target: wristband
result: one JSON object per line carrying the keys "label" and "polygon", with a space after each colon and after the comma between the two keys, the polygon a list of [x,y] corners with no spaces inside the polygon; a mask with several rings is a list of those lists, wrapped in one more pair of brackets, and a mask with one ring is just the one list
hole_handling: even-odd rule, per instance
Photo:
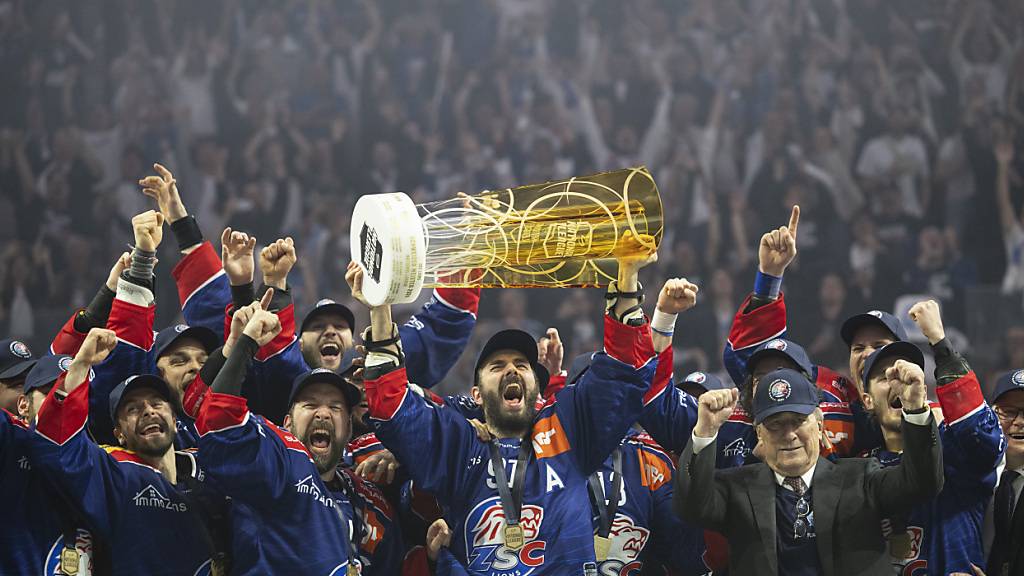
{"label": "wristband", "polygon": [[194,216],[189,215],[171,223],[170,227],[176,239],[180,252],[192,247],[203,242],[203,235]]}
{"label": "wristband", "polygon": [[782,277],[778,277],[764,273],[759,270],[755,279],[754,292],[755,295],[769,298],[773,300],[777,299],[781,291]]}
{"label": "wristband", "polygon": [[651,329],[665,336],[671,336],[674,332],[675,323],[678,315],[665,313],[656,308],[652,317],[651,318]]}
{"label": "wristband", "polygon": [[132,251],[130,268],[128,272],[132,278],[149,281],[152,277],[156,261],[156,251],[148,251],[137,248]]}

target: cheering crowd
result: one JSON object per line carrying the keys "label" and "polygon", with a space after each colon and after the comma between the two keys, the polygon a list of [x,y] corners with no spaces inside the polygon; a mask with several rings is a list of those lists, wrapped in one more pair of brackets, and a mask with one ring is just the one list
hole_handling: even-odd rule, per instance
{"label": "cheering crowd", "polygon": [[[304,318],[296,319],[289,278],[301,256],[290,236],[257,250],[255,237],[226,227],[217,253],[185,206],[172,173],[157,163],[154,174],[137,180],[141,193],[157,205],[132,217],[133,250],[119,255],[89,305],[71,315],[43,355],[12,338],[1,343],[0,479],[9,520],[0,524],[0,571],[4,574],[694,574],[946,574],[1020,574],[1023,514],[1014,514],[1024,465],[1024,368],[1000,377],[989,405],[974,371],[946,336],[938,303],[919,301],[908,313],[933,357],[937,402],[929,402],[923,349],[911,343],[900,319],[877,309],[851,315],[839,328],[849,366],[820,366],[788,333],[783,278],[797,256],[801,208],[793,205],[787,224],[762,234],[753,290],[735,312],[722,360],[732,382],[708,373],[673,374],[673,340],[699,303],[700,287],[682,278],[666,278],[656,296],[638,282],[639,273],[659,256],[622,257],[602,308],[591,311],[603,324],[603,346],[567,361],[556,328],[539,339],[512,327],[486,336],[465,395],[441,396],[431,390],[459,358],[476,326],[480,289],[436,288],[427,304],[399,327],[389,305],[368,306],[362,296],[363,268],[350,262],[344,274],[357,310],[324,298]],[[154,327],[156,254],[168,229],[180,253],[172,271],[186,324]]]}

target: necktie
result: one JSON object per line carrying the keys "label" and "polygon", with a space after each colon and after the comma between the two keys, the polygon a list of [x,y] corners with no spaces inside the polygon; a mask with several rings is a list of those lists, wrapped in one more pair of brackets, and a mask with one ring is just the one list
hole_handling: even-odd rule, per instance
{"label": "necktie", "polygon": [[1001,535],[1009,536],[1013,514],[1013,495],[1014,497],[1013,482],[1021,476],[1018,472],[1011,470],[1004,470],[999,482],[999,486],[995,494],[993,506],[994,514],[994,522],[996,530],[997,538]]}
{"label": "necktie", "polygon": [[805,494],[807,487],[801,477],[788,477],[783,480],[783,485],[791,489],[799,497]]}

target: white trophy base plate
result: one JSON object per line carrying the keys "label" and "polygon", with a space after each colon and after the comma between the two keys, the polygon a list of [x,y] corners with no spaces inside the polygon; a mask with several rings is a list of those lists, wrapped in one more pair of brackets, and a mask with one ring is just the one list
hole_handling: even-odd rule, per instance
{"label": "white trophy base plate", "polygon": [[425,242],[422,223],[415,205],[409,196],[401,192],[361,196],[353,211],[350,232],[351,258],[364,269],[363,294],[368,303],[373,306],[387,304],[412,302],[417,299],[422,288],[425,268]]}

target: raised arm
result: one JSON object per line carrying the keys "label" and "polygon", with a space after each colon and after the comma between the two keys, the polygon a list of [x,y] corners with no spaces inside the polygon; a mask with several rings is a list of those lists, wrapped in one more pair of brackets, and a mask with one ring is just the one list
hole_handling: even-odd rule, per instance
{"label": "raised arm", "polygon": [[697,415],[697,404],[694,398],[674,385],[672,378],[674,361],[672,342],[677,315],[691,309],[696,303],[698,287],[682,278],[669,279],[662,287],[651,323],[654,348],[659,355],[658,364],[653,383],[644,397],[644,406],[639,423],[664,449],[680,452],[689,440]]}
{"label": "raised arm", "polygon": [[929,500],[940,492],[944,484],[943,465],[943,453],[934,417],[928,407],[926,386],[922,369],[913,363],[900,359],[891,367],[886,370],[886,378],[901,400],[903,412],[904,453],[899,465],[883,469],[873,468],[865,477],[867,494],[883,514],[892,515],[907,513],[915,504]]}
{"label": "raised arm", "polygon": [[40,408],[35,425],[35,433],[31,447],[33,462],[63,495],[102,536],[110,537],[114,521],[107,503],[121,496],[123,479],[114,457],[91,440],[85,430],[88,419],[90,369],[105,360],[117,343],[116,335],[110,330],[94,328],[88,334],[66,372],[61,375]]}
{"label": "raised arm", "polygon": [[765,233],[760,240],[758,250],[759,265],[753,292],[744,302],[734,318],[723,354],[723,362],[736,385],[741,385],[746,377],[745,361],[757,346],[770,339],[784,337],[787,319],[784,300],[781,291],[783,276],[786,269],[795,259],[797,252],[796,236],[799,223],[800,211],[799,206],[793,206],[788,225]]}
{"label": "raised arm", "polygon": [[139,182],[144,194],[156,200],[159,211],[169,224],[177,242],[182,258],[172,271],[176,284],[185,321],[189,326],[203,326],[221,335],[221,321],[224,308],[230,301],[230,291],[220,260],[210,243],[205,241],[195,217],[188,214],[179,194],[174,177],[168,169],[159,164],[153,164],[156,175],[143,178]]}
{"label": "raised arm", "polygon": [[125,269],[130,265],[131,257],[129,253],[125,252],[118,257],[110,271],[107,280],[87,306],[74,313],[51,342],[50,349],[51,354],[75,355],[90,329],[106,327],[116,293],[118,280]]}
{"label": "raised arm", "polygon": [[1013,142],[1008,138],[1004,138],[996,143],[995,152],[998,167],[997,171],[996,188],[997,200],[999,207],[1000,221],[1005,238],[1021,227],[1012,203],[1010,193],[1010,175],[1014,154]]}
{"label": "raised arm", "polygon": [[738,390],[731,389],[709,391],[703,394],[698,401],[698,419],[689,443],[680,457],[677,468],[673,499],[673,510],[682,518],[705,528],[724,532],[728,525],[728,510],[727,487],[715,480],[716,445],[717,436],[721,427],[730,417],[738,402]]}

